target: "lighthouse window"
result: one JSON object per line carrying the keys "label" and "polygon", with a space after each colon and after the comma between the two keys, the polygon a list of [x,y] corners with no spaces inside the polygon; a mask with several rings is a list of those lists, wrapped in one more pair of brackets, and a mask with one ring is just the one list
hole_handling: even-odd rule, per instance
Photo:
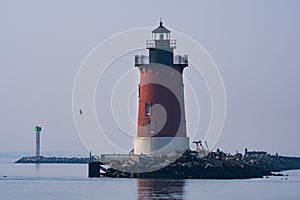
{"label": "lighthouse window", "polygon": [[138,84],[138,97],[140,97],[140,84]]}
{"label": "lighthouse window", "polygon": [[150,121],[149,124],[149,133],[153,133],[151,134],[155,133],[155,122],[154,121]]}
{"label": "lighthouse window", "polygon": [[152,115],[151,114],[151,103],[146,103],[145,106],[145,114],[148,116]]}

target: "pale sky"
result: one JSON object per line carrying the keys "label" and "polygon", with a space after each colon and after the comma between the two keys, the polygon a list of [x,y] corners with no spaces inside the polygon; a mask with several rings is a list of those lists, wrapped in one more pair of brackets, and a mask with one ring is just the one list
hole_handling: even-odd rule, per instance
{"label": "pale sky", "polygon": [[[225,125],[217,147],[228,152],[243,151],[246,146],[251,150],[265,150],[271,153],[279,153],[285,155],[300,155],[299,143],[300,139],[300,59],[300,22],[300,1],[260,1],[156,1],[70,1],[19,1],[5,0],[0,2],[0,22],[1,26],[0,43],[0,90],[1,94],[0,131],[0,152],[34,152],[34,143],[33,125],[39,124],[43,127],[42,138],[42,152],[51,152],[56,151],[86,153],[76,132],[72,114],[72,91],[77,71],[84,59],[95,46],[110,36],[129,29],[144,27],[156,27],[161,16],[167,27],[181,32],[193,38],[206,49],[217,65],[224,80],[227,97],[227,115]],[[200,123],[199,136],[207,127],[209,116],[205,116]],[[114,63],[121,67],[134,68],[133,58],[131,63],[127,61]],[[200,105],[206,114],[209,100],[204,99]],[[193,78],[192,68],[186,70],[186,78]],[[108,112],[97,105],[97,113]],[[129,149],[133,142],[128,140],[126,143]],[[98,94],[96,99],[109,98]],[[199,90],[204,88],[199,85]],[[117,70],[116,66],[111,70]]]}

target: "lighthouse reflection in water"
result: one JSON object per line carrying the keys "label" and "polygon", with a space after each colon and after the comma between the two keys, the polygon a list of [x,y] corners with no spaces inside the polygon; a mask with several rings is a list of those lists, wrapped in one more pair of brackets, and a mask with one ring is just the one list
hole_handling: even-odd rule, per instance
{"label": "lighthouse reflection in water", "polygon": [[184,195],[185,181],[184,179],[137,179],[138,200],[151,199],[183,199]]}

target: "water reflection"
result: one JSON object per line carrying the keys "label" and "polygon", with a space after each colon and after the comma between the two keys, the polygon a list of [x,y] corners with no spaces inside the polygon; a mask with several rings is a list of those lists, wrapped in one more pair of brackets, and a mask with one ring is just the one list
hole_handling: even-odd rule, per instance
{"label": "water reflection", "polygon": [[35,167],[36,176],[40,176],[40,165],[41,164],[37,163],[36,162]]}
{"label": "water reflection", "polygon": [[183,199],[184,197],[185,181],[184,179],[139,179],[137,180],[138,200],[159,199]]}

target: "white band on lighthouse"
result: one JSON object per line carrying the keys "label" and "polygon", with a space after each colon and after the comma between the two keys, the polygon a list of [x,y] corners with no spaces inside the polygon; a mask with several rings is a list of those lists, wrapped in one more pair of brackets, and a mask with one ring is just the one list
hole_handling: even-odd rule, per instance
{"label": "white band on lighthouse", "polygon": [[189,137],[135,137],[134,140],[134,153],[137,154],[147,154],[151,155],[166,154],[171,153],[175,151],[177,151],[181,152],[188,149],[189,147]]}

